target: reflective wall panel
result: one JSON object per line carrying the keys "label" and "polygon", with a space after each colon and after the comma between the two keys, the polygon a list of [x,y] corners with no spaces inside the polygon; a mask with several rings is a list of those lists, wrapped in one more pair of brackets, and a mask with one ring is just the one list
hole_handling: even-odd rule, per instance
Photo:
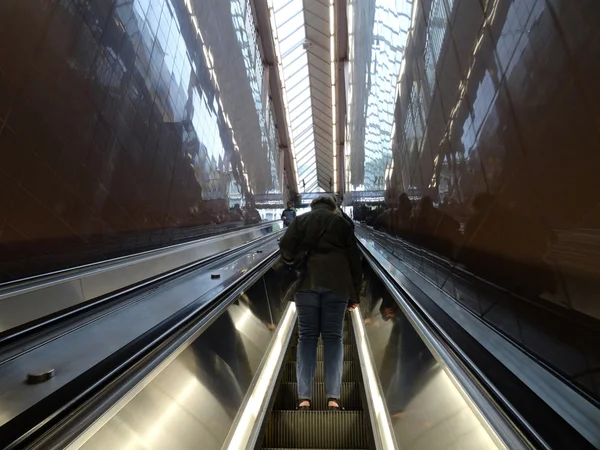
{"label": "reflective wall panel", "polygon": [[278,144],[249,0],[37,0],[29,1],[7,0],[0,3],[0,55],[0,280],[6,280],[160,246],[193,237],[221,232],[244,223],[240,209],[228,210],[236,203],[252,202],[253,195],[280,192]]}
{"label": "reflective wall panel", "polygon": [[385,187],[385,178],[392,168],[391,138],[394,118],[396,84],[407,41],[412,8],[412,0],[348,0],[347,5],[349,40],[349,59],[347,75],[347,87],[348,111],[347,116],[346,169],[347,191],[380,191]]}
{"label": "reflective wall panel", "polygon": [[[598,85],[594,81],[600,74],[597,21],[600,17],[600,6],[594,1],[538,0],[421,0],[412,4],[406,45],[392,94],[395,107],[389,147],[392,161],[377,168],[384,181],[388,211],[382,227],[459,263],[479,276],[535,301],[549,302],[596,319],[600,318],[600,270],[600,211],[596,193],[596,169],[599,165],[597,112]],[[354,6],[354,73],[366,64],[358,57],[374,51],[373,37],[364,28],[370,8]],[[373,75],[357,81],[357,73],[350,98],[358,100],[365,86],[374,90]],[[354,111],[348,130],[352,139],[370,127],[357,124]],[[352,181],[362,150],[352,143]],[[405,30],[402,20],[387,23],[397,34]]]}
{"label": "reflective wall panel", "polygon": [[373,272],[366,272],[366,296],[362,299],[360,307],[374,361],[398,446],[415,450],[452,449],[488,449],[505,448],[498,444],[497,438],[479,418],[479,414],[458,389],[445,369],[435,358]]}

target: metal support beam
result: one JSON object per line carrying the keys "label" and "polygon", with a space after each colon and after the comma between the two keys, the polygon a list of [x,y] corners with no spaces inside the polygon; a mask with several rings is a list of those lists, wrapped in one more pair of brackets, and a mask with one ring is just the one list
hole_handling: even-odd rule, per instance
{"label": "metal support beam", "polygon": [[336,114],[336,136],[337,145],[335,150],[337,154],[337,183],[340,199],[343,199],[345,194],[345,155],[344,151],[345,145],[345,135],[347,106],[346,91],[345,64],[348,59],[348,33],[347,10],[347,4],[346,0],[335,0],[335,30],[337,52],[336,57],[336,77],[337,81],[336,86],[337,107]]}
{"label": "metal support beam", "polygon": [[275,122],[280,145],[280,156],[283,156],[283,171],[280,175],[285,182],[285,191],[283,193],[285,199],[293,199],[298,193],[298,183],[293,165],[293,158],[291,153],[290,138],[288,135],[288,129],[283,98],[282,85],[277,68],[277,64],[267,0],[252,0],[251,3],[254,20],[258,36],[258,40],[265,69],[269,71],[269,84],[270,98],[272,102]]}

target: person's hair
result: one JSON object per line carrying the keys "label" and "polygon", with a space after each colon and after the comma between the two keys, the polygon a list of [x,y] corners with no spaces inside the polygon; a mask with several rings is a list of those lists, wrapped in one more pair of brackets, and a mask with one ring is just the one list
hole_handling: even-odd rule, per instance
{"label": "person's hair", "polygon": [[403,192],[399,197],[399,206],[403,208],[407,208],[412,209],[412,205],[413,206],[411,201],[407,194]]}
{"label": "person's hair", "polygon": [[492,206],[497,203],[497,199],[494,195],[490,193],[485,192],[477,194],[472,200],[471,207],[476,211],[480,211]]}
{"label": "person's hair", "polygon": [[433,207],[433,201],[431,197],[429,196],[424,196],[419,200],[418,205],[421,209],[432,209]]}
{"label": "person's hair", "polygon": [[311,209],[313,209],[317,206],[320,205],[324,205],[328,207],[331,211],[335,211],[337,207],[335,201],[331,196],[327,195],[321,195],[312,200],[311,205]]}

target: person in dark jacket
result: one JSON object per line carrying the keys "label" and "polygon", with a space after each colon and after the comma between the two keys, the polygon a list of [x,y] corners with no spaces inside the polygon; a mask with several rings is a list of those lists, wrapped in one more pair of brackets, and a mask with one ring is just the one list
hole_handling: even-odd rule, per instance
{"label": "person in dark jacket", "polygon": [[355,225],[353,220],[344,212],[341,206],[338,206],[336,210],[336,213],[343,217],[350,225],[353,231],[355,229]]}
{"label": "person in dark jacket", "polygon": [[296,217],[296,212],[293,207],[293,203],[290,201],[288,201],[286,206],[287,206],[285,210],[282,213],[281,218],[283,221],[283,225],[287,228],[293,221]]}
{"label": "person in dark jacket", "polygon": [[[313,383],[317,359],[317,342],[320,334],[324,344],[324,363],[326,395],[329,409],[340,409],[340,395],[343,360],[342,336],[345,311],[354,309],[358,303],[362,280],[361,262],[352,228],[345,218],[336,213],[336,204],[331,196],[319,196],[311,202],[311,211],[298,217],[287,229],[280,242],[280,247],[283,260],[289,264],[301,258],[307,251],[311,251],[303,278],[300,283],[295,299],[298,316],[299,338],[297,353],[297,366],[299,409],[310,409],[313,391]],[[321,230],[325,231],[319,239]]]}
{"label": "person in dark jacket", "polygon": [[261,222],[261,217],[253,202],[248,202],[246,206],[246,212],[244,216],[244,221],[245,225],[253,224],[257,224]]}

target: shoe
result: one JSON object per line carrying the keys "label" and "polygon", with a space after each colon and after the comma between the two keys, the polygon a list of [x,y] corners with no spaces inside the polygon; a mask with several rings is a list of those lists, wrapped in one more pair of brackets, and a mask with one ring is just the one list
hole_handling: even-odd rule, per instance
{"label": "shoe", "polygon": [[[343,410],[345,409],[341,406],[339,399],[333,398],[328,398],[327,401],[327,409],[330,410],[334,410],[338,411]],[[334,402],[339,406],[331,406],[330,407],[329,402]]]}
{"label": "shoe", "polygon": [[310,410],[312,406],[311,401],[307,399],[304,399],[299,402],[300,403],[302,403],[308,401],[309,403],[310,404],[306,406],[302,406],[298,405],[297,407],[297,410]]}

